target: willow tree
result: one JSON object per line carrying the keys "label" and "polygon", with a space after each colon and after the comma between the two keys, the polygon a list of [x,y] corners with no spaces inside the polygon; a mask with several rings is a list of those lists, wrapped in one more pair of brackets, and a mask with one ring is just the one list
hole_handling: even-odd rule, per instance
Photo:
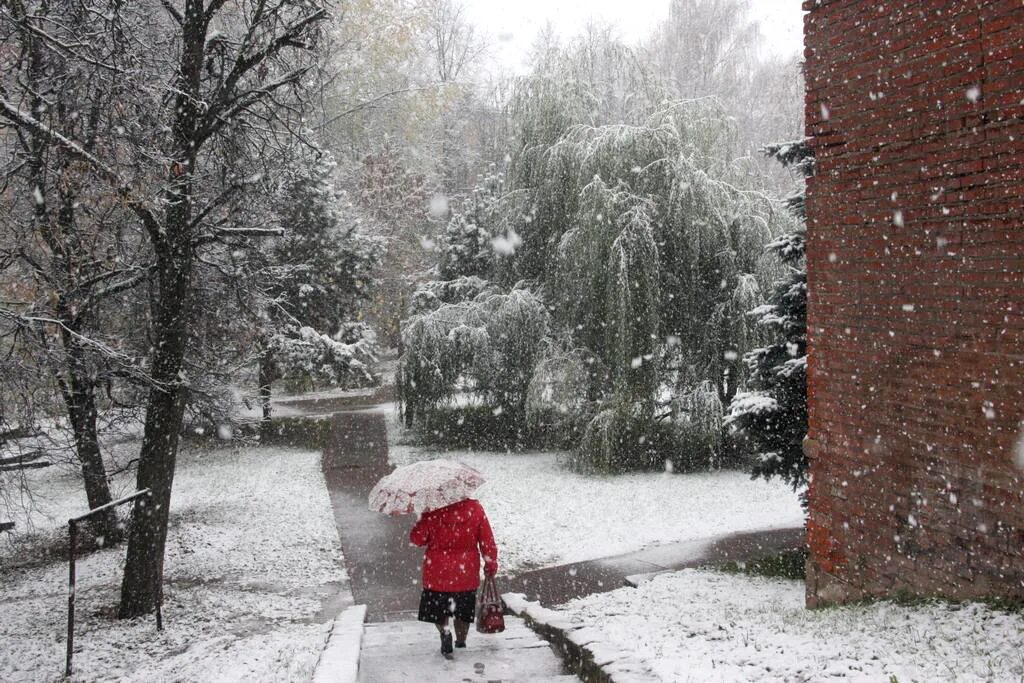
{"label": "willow tree", "polygon": [[445,304],[435,298],[419,297],[423,301],[436,301],[436,308],[413,315],[403,325],[403,353],[399,361],[398,384],[399,397],[404,406],[406,422],[410,425],[454,404],[460,394],[494,411],[495,415],[513,421],[525,419],[527,395],[534,368],[541,358],[542,340],[548,335],[550,322],[547,308],[541,299],[529,290],[515,289],[507,292],[484,291],[469,301]]}
{"label": "willow tree", "polygon": [[[524,219],[517,230],[524,241],[508,277],[539,279],[549,270],[555,247],[573,210],[578,178],[571,159],[565,155],[552,155],[552,149],[576,127],[593,128],[616,124],[640,124],[664,97],[665,92],[641,53],[615,39],[611,28],[591,25],[580,37],[563,48],[548,34],[536,47],[533,72],[515,82],[508,106],[515,141],[506,185],[512,194],[530,192],[529,200],[522,203]],[[531,192],[546,186],[547,192]]]}
{"label": "willow tree", "polygon": [[[621,421],[622,415],[652,414],[655,393],[660,384],[679,395],[691,392],[702,382],[711,382],[724,409],[746,378],[738,359],[762,340],[745,311],[762,301],[772,273],[763,265],[763,249],[787,222],[766,196],[742,189],[740,170],[721,154],[723,142],[736,132],[718,107],[711,101],[674,104],[652,114],[638,125],[571,126],[541,153],[524,148],[522,158],[512,160],[512,183],[534,178],[533,186],[512,186],[509,193],[529,197],[532,210],[523,217],[522,232],[532,236],[515,255],[524,274],[544,263],[538,276],[553,311],[557,328],[568,333],[580,348],[591,350],[609,369],[611,379],[596,396],[615,406],[618,424],[605,414],[595,426],[588,443],[597,444],[597,428],[604,448],[621,440],[615,434],[638,429]],[[634,369],[621,373],[623,347],[650,377],[642,386],[618,381]],[[623,271],[624,245],[640,248],[639,234],[650,234],[650,246]],[[623,333],[622,320],[636,327],[629,338],[647,340],[643,347],[624,347],[610,329]],[[533,176],[522,171],[522,163],[540,164]],[[705,440],[719,442],[720,422]],[[604,456],[603,462],[618,470],[623,465]],[[641,291],[651,292],[651,299],[629,295]]]}
{"label": "willow tree", "polygon": [[652,466],[665,455],[652,437],[657,431],[654,423],[654,401],[657,379],[655,354],[658,325],[658,256],[649,215],[643,206],[635,206],[614,222],[621,227],[608,252],[605,308],[607,315],[604,349],[609,365],[614,396],[608,407],[596,416],[588,426],[578,450],[580,462],[607,471],[620,471]]}
{"label": "willow tree", "polygon": [[[514,232],[522,242],[500,265],[471,271],[507,288],[524,279],[541,293],[552,314],[552,328],[562,349],[555,358],[538,359],[553,375],[535,370],[532,384],[538,397],[533,415],[549,414],[543,393],[565,386],[586,386],[588,400],[574,403],[590,422],[580,452],[604,470],[654,465],[666,395],[688,395],[711,386],[715,400],[692,401],[717,443],[721,434],[721,414],[745,379],[737,359],[761,341],[745,310],[762,300],[773,271],[763,261],[763,247],[784,229],[785,217],[767,196],[745,189],[747,166],[733,158],[738,126],[713,99],[663,104],[665,89],[640,55],[596,28],[564,48],[543,40],[537,51],[533,73],[517,82],[508,107],[517,142],[510,155],[503,196],[491,206],[497,216],[483,237],[456,224],[455,236],[467,235],[465,254],[476,261],[487,238]],[[574,362],[578,357],[604,369],[582,382]]]}

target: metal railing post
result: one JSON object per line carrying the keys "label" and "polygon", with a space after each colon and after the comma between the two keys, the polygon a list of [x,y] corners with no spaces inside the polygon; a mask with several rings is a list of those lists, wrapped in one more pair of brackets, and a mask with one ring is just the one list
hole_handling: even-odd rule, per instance
{"label": "metal railing post", "polygon": [[[77,524],[93,517],[99,513],[132,501],[144,496],[151,497],[151,489],[144,489],[91,510],[86,513],[77,517],[69,519],[69,547],[68,551],[69,567],[68,585],[69,589],[68,606],[67,641],[65,676],[70,677],[72,672],[76,587],[76,546]],[[158,588],[158,601],[156,609],[157,630],[163,630],[162,609],[162,560],[161,563],[161,582]]]}
{"label": "metal railing post", "polygon": [[65,676],[70,677],[72,672],[72,666],[74,631],[76,586],[76,521],[72,519],[68,521],[69,527],[69,564],[68,587],[69,585],[67,636],[66,663]]}

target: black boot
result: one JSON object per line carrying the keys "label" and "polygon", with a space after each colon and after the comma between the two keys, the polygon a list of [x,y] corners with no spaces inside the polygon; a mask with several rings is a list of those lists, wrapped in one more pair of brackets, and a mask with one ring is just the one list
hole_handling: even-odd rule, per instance
{"label": "black boot", "polygon": [[453,637],[450,631],[444,630],[441,634],[441,653],[447,658],[452,658],[453,648]]}

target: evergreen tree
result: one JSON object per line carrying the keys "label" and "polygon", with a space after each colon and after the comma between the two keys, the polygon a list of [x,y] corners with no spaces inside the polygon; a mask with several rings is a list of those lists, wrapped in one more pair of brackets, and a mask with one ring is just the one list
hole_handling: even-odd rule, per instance
{"label": "evergreen tree", "polygon": [[264,420],[271,418],[270,399],[272,382],[279,379],[316,379],[335,384],[354,379],[361,382],[373,381],[367,364],[373,360],[375,340],[371,331],[364,325],[356,324],[360,304],[367,299],[373,271],[380,259],[381,243],[360,232],[358,216],[333,185],[335,163],[328,153],[311,162],[300,163],[283,185],[274,210],[285,233],[269,248],[263,270],[265,300],[260,313],[263,331],[260,339],[259,388]]}
{"label": "evergreen tree", "polygon": [[499,203],[504,190],[504,177],[492,166],[489,172],[473,190],[459,211],[453,214],[446,227],[441,246],[438,273],[442,280],[453,280],[464,277],[479,277],[490,280],[494,270],[496,255],[510,250],[514,252],[515,242],[509,235],[503,235],[499,225],[501,217]]}
{"label": "evergreen tree", "polygon": [[[780,477],[797,489],[806,485],[808,464],[801,445],[807,431],[806,373],[807,321],[807,280],[805,258],[805,228],[802,223],[800,228],[775,240],[767,248],[790,269],[788,275],[776,283],[767,303],[754,309],[749,315],[757,318],[759,325],[771,332],[773,339],[770,344],[747,353],[743,358],[750,371],[749,385],[754,390],[737,394],[732,403],[727,422],[733,432],[748,439],[758,455],[753,468],[753,476]],[[808,178],[813,172],[813,155],[804,141],[766,147],[766,154]],[[787,199],[788,208],[799,218],[805,218],[803,191]]]}
{"label": "evergreen tree", "polygon": [[332,335],[341,331],[342,322],[353,319],[360,303],[366,299],[373,269],[380,257],[381,243],[362,234],[359,218],[344,196],[335,189],[333,178],[335,164],[330,155],[326,153],[308,167],[299,170],[286,182],[276,208],[284,235],[276,240],[271,251],[271,262],[278,266],[279,277],[272,283],[271,292],[287,316],[302,326],[308,326]]}

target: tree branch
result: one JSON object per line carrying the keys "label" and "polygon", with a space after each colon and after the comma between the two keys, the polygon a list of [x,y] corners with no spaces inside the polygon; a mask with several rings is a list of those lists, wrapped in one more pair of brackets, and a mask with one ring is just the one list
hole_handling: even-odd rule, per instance
{"label": "tree branch", "polygon": [[358,104],[347,110],[333,116],[322,124],[325,127],[330,125],[345,117],[358,112],[366,108],[371,107],[379,102],[388,98],[403,94],[433,89],[438,85],[430,85],[428,86],[408,87],[387,92],[366,101]]}
{"label": "tree branch", "polygon": [[308,66],[290,72],[280,79],[260,88],[249,90],[239,95],[229,102],[223,104],[227,107],[218,112],[211,108],[207,123],[197,134],[198,140],[204,140],[228,123],[233,116],[284,86],[296,82],[309,70]]}
{"label": "tree branch", "polygon": [[19,127],[26,129],[35,135],[45,138],[51,143],[62,149],[68,154],[89,164],[97,174],[113,185],[129,206],[142,221],[147,230],[156,241],[160,239],[160,224],[155,215],[141,200],[133,196],[132,188],[120,175],[116,170],[88,151],[79,143],[63,135],[21,110],[15,105],[4,98],[0,98],[0,114]]}
{"label": "tree branch", "polygon": [[171,4],[169,0],[161,0],[161,3],[167,12],[175,21],[179,26],[183,25],[184,21],[183,17],[179,11]]}
{"label": "tree branch", "polygon": [[251,28],[246,41],[240,46],[238,56],[230,72],[211,101],[212,103],[207,115],[208,122],[203,127],[213,132],[219,127],[218,123],[228,117],[224,114],[225,108],[232,109],[236,112],[240,109],[232,106],[228,95],[234,91],[245,74],[287,46],[295,44],[297,36],[309,26],[325,18],[327,14],[325,9],[321,9],[300,19],[288,27],[278,36],[261,49],[246,58],[245,53],[249,46],[248,41],[253,32]]}

